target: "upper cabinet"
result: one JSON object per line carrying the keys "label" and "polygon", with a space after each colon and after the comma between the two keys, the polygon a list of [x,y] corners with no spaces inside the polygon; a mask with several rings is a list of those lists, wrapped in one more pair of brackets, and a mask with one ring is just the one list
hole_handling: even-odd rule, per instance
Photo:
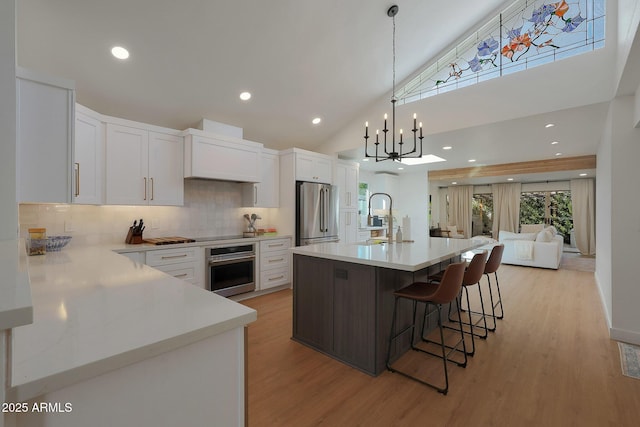
{"label": "upper cabinet", "polygon": [[99,114],[92,111],[76,103],[75,118],[75,132],[73,182],[72,202],[79,204],[103,204],[104,150],[104,127]]}
{"label": "upper cabinet", "polygon": [[177,135],[156,132],[141,128],[126,126],[118,124],[107,123],[106,128],[106,204],[144,205],[183,205],[183,138]]}
{"label": "upper cabinet", "polygon": [[358,177],[359,165],[356,163],[339,160],[335,163],[334,184],[338,186],[339,194],[339,209],[358,209]]}
{"label": "upper cabinet", "polygon": [[298,149],[294,149],[295,155],[295,172],[297,181],[307,181],[331,184],[332,182],[333,159],[329,156]]}
{"label": "upper cabinet", "polygon": [[17,182],[17,198],[19,202],[52,203],[70,203],[72,194],[72,167],[74,108],[75,100],[74,85],[71,81],[49,77],[21,68],[17,68],[17,162],[16,166]]}
{"label": "upper cabinet", "polygon": [[261,144],[227,136],[213,135],[194,129],[188,129],[185,139],[184,178],[201,178],[234,181],[239,182],[261,182],[261,154],[263,145]]}
{"label": "upper cabinet", "polygon": [[244,184],[243,191],[243,206],[248,207],[275,208],[279,207],[279,179],[280,175],[279,164],[279,156],[277,151],[268,149],[263,149],[261,155],[261,177],[260,182],[254,183]]}

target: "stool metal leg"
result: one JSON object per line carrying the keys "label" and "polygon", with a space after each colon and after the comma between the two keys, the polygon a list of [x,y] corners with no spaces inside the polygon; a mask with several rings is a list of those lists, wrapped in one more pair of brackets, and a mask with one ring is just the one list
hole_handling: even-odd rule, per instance
{"label": "stool metal leg", "polygon": [[[460,363],[448,359],[448,355],[452,352],[447,353],[447,348],[444,337],[444,330],[441,317],[441,305],[425,302],[425,319],[428,314],[430,305],[434,305],[437,311],[440,339],[439,343],[435,343],[441,345],[441,354],[437,354],[418,347],[414,345],[414,339],[417,301],[414,301],[413,314],[413,323],[399,332],[395,333],[398,297],[396,297],[394,308],[390,337],[387,356],[386,365],[389,371],[397,373],[422,384],[430,387],[445,395],[448,391],[449,382],[447,362],[453,362],[464,368],[467,362],[466,356],[466,349],[464,341],[464,335],[462,331],[462,324],[460,320],[461,341],[463,345],[462,353],[465,354],[464,362]],[[390,361],[391,350],[393,341],[409,329],[412,328],[412,337],[411,348],[416,351],[441,358],[443,362],[444,376],[444,387],[439,387],[438,385],[425,381],[410,374],[392,367]],[[456,350],[459,343],[455,346]]]}

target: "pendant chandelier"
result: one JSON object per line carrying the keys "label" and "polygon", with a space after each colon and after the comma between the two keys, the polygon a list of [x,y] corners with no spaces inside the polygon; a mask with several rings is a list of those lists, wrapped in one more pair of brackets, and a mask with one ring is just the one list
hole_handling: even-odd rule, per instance
{"label": "pendant chandelier", "polygon": [[[384,115],[384,124],[382,142],[380,140],[379,130],[376,130],[375,149],[375,153],[370,155],[368,142],[369,136],[368,122],[365,123],[365,157],[370,158],[375,158],[376,162],[385,161],[385,160],[400,161],[404,158],[418,158],[422,157],[422,123],[416,124],[416,114],[413,115],[413,127],[411,130],[413,134],[413,143],[409,150],[405,152],[405,143],[403,140],[403,129],[399,130],[399,141],[396,143],[396,137],[395,108],[397,100],[395,94],[395,81],[396,77],[395,66],[395,18],[399,9],[398,5],[393,5],[387,11],[387,15],[392,18],[393,22],[393,81],[391,102],[392,106],[391,129],[387,128],[387,114]],[[391,132],[390,142],[387,135],[390,130]],[[379,146],[383,143],[383,147]]]}

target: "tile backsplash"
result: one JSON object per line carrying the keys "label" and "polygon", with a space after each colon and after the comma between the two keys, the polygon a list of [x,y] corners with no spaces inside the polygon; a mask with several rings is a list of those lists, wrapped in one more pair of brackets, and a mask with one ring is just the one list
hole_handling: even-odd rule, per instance
{"label": "tile backsplash", "polygon": [[185,181],[184,198],[184,206],[178,207],[156,206],[120,206],[112,205],[104,206],[61,204],[19,204],[20,237],[26,237],[28,228],[37,227],[46,227],[48,235],[73,235],[70,245],[77,246],[89,244],[107,244],[124,242],[128,229],[135,219],[143,218],[146,225],[144,237],[154,237],[177,236],[186,237],[239,235],[246,229],[247,223],[243,217],[244,213],[256,213],[263,218],[257,221],[258,227],[265,228],[276,222],[277,209],[255,208],[241,207],[242,195],[242,183],[190,179]]}

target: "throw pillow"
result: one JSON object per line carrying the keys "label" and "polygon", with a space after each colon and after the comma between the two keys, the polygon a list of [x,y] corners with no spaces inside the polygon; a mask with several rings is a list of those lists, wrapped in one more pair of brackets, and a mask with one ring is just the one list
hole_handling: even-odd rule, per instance
{"label": "throw pillow", "polygon": [[550,231],[552,235],[553,236],[557,235],[557,229],[553,226],[549,226],[544,229]]}
{"label": "throw pillow", "polygon": [[546,229],[541,231],[537,234],[536,241],[537,242],[550,242],[553,238],[552,232]]}
{"label": "throw pillow", "polygon": [[457,234],[457,226],[455,225],[451,226],[447,226],[447,230],[452,234]]}

